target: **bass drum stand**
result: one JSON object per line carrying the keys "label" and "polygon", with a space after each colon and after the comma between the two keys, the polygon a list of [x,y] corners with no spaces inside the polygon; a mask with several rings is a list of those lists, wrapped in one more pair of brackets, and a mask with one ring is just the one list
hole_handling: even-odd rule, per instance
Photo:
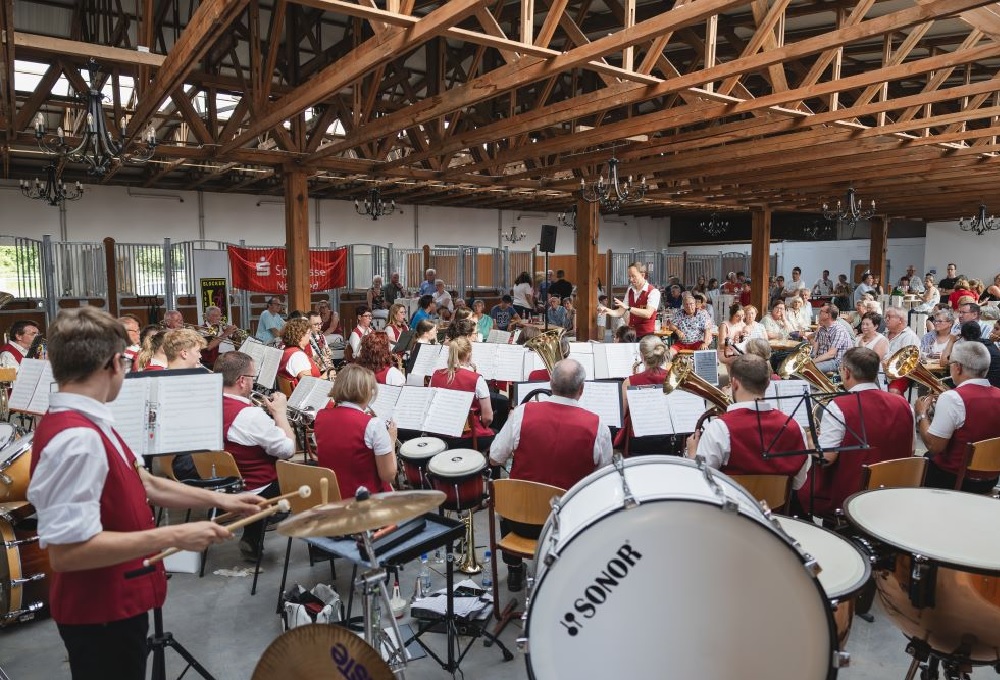
{"label": "bass drum stand", "polygon": [[188,663],[180,677],[182,677],[187,671],[189,667],[206,680],[216,680],[213,676],[200,664],[188,650],[173,637],[172,633],[163,631],[162,609],[158,607],[153,610],[154,631],[147,640],[147,653],[152,652],[153,658],[151,680],[166,680],[166,667],[165,652],[168,647],[175,651]]}
{"label": "bass drum stand", "polygon": [[[387,662],[395,676],[400,680],[405,680],[405,670],[407,661],[405,647],[398,623],[392,612],[391,602],[386,585],[387,571],[380,566],[378,558],[371,541],[372,531],[368,530],[360,534],[372,568],[359,575],[354,586],[363,592],[362,602],[364,633],[364,639],[381,657],[383,648],[388,654]],[[389,635],[381,626],[381,615],[383,611],[388,613],[394,637]]]}
{"label": "bass drum stand", "polygon": [[[942,677],[946,680],[970,680],[973,664],[963,653],[963,647],[959,648],[955,654],[943,654],[935,650],[922,640],[911,638],[906,650],[913,658],[904,680],[938,680]],[[991,667],[1000,675],[1000,662]]]}

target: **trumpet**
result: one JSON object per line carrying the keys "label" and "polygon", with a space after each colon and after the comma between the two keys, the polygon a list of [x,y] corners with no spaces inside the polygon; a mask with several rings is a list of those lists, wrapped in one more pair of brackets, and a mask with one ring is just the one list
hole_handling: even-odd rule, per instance
{"label": "trumpet", "polygon": [[286,407],[288,421],[295,425],[309,426],[313,423],[316,417],[316,412],[313,406],[307,406],[301,409],[291,406]]}
{"label": "trumpet", "polygon": [[270,403],[269,394],[261,390],[255,389],[251,391],[251,392],[248,398],[253,405],[262,408],[269,413],[268,403]]}

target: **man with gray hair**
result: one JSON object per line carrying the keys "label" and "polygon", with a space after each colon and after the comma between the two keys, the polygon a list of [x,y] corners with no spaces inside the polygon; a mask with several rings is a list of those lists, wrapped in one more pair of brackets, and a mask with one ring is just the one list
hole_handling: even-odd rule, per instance
{"label": "man with gray hair", "polygon": [[[985,378],[991,362],[990,354],[981,343],[961,342],[954,345],[948,365],[950,375],[956,387],[941,394],[937,399],[933,420],[927,414],[933,399],[923,396],[915,405],[917,431],[927,448],[929,458],[925,486],[933,488],[953,489],[964,466],[967,444],[1000,436],[1000,389],[991,386]],[[977,493],[986,493],[996,484],[996,479],[970,478],[966,476],[961,490]]]}
{"label": "man with gray hair", "polygon": [[[594,470],[610,464],[612,457],[612,444],[609,428],[601,423],[597,415],[581,407],[578,402],[583,393],[586,374],[581,364],[571,357],[555,363],[551,377],[552,396],[548,401],[529,402],[514,409],[492,443],[489,457],[491,466],[503,466],[514,456],[509,478],[533,481],[567,489]],[[503,559],[508,568],[508,588],[512,591],[522,590],[526,571],[520,558],[503,553]],[[538,536],[540,528],[501,523],[501,533],[513,530],[524,536]]]}
{"label": "man with gray hair", "polygon": [[425,271],[425,280],[420,283],[419,290],[419,295],[431,295],[435,293],[436,289],[436,285],[437,273],[435,269],[430,268]]}
{"label": "man with gray hair", "polygon": [[[889,306],[885,309],[884,320],[886,331],[886,336],[889,341],[885,356],[886,360],[905,347],[910,346],[919,348],[921,339],[907,324],[907,316],[901,308]],[[888,386],[888,391],[900,395],[904,394],[911,382],[909,378],[903,377],[892,381]]]}

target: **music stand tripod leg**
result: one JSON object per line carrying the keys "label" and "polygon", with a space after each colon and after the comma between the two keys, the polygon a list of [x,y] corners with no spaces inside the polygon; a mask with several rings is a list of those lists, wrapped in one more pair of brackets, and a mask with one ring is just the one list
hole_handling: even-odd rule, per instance
{"label": "music stand tripod leg", "polygon": [[154,628],[153,634],[147,640],[147,648],[153,655],[153,660],[151,680],[166,680],[165,650],[168,646],[173,649],[187,662],[188,666],[206,680],[216,680],[213,676],[202,666],[186,648],[173,637],[172,633],[163,631],[162,609],[158,607],[153,610]]}
{"label": "music stand tripod leg", "polygon": [[[404,642],[398,623],[392,613],[391,602],[385,582],[386,572],[380,568],[378,559],[371,542],[372,531],[365,531],[361,535],[372,569],[362,574],[356,584],[363,585],[364,594],[363,605],[366,641],[381,654],[381,643],[385,642],[390,654],[388,662],[399,680],[404,680],[407,660]],[[373,617],[376,607],[388,613],[395,640],[383,631],[379,622],[380,617]]]}

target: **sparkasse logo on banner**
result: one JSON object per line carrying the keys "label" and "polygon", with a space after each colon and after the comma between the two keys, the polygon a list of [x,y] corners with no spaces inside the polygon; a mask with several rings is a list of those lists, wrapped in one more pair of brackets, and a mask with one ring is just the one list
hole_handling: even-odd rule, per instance
{"label": "sparkasse logo on banner", "polygon": [[[284,248],[251,248],[229,245],[228,250],[232,282],[234,288],[252,292],[271,293],[287,293],[287,276],[286,253]],[[347,251],[346,247],[336,249],[310,250],[310,288],[315,291],[339,288],[346,285],[346,267]]]}

